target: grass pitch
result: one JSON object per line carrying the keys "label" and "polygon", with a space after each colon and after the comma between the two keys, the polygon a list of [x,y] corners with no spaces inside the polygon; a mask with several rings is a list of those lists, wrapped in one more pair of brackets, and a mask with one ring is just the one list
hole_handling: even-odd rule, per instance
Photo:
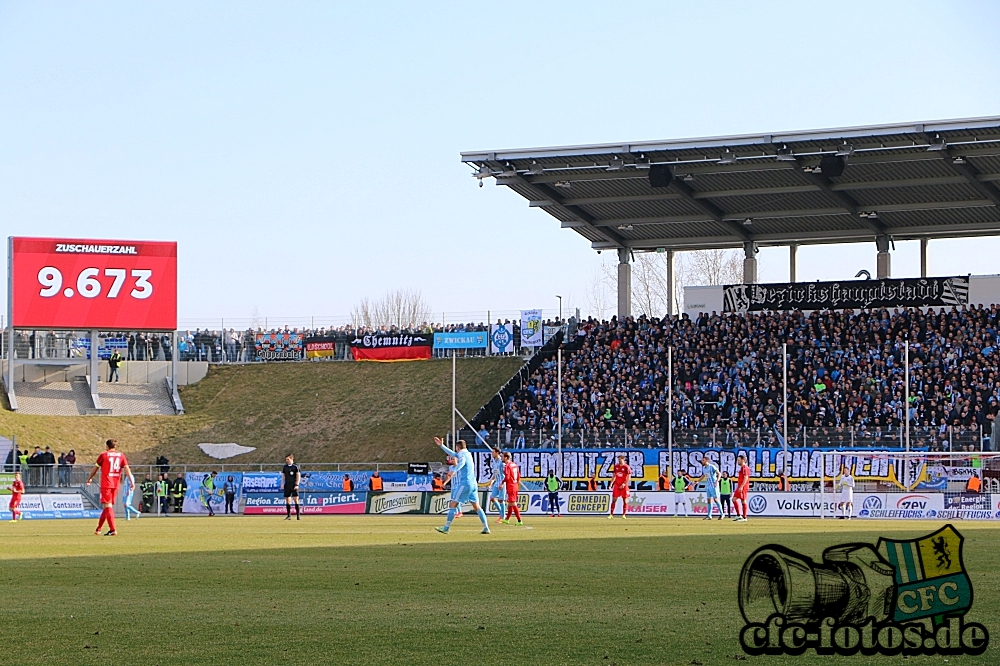
{"label": "grass pitch", "polygon": [[[482,536],[475,516],[458,519],[448,537],[433,532],[439,517],[311,516],[295,523],[272,517],[146,518],[119,522],[119,538],[95,538],[93,521],[44,521],[0,524],[0,633],[5,664],[347,664],[460,665],[484,664],[707,665],[736,663],[811,664],[815,663],[878,664],[901,657],[744,657],[737,641],[742,621],[736,602],[737,579],[744,560],[759,545],[776,542],[818,558],[824,547],[852,541],[876,541],[879,535],[914,538],[940,528],[941,523],[756,519],[746,524],[658,518],[609,519],[526,517],[526,527],[494,525],[494,535]],[[993,646],[981,657],[910,657],[913,664],[1000,664],[1000,526],[957,523],[965,538],[965,561],[975,588],[975,603],[967,618],[983,623],[993,632]]]}

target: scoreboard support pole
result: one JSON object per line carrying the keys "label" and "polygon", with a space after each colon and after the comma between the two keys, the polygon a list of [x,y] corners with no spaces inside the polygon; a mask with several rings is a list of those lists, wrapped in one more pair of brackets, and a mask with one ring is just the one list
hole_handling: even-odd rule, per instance
{"label": "scoreboard support pole", "polygon": [[98,390],[99,384],[99,331],[93,328],[90,332],[90,389],[91,397],[94,409],[100,410],[103,409]]}
{"label": "scoreboard support pole", "polygon": [[18,407],[14,387],[14,375],[15,339],[13,317],[13,237],[8,237],[8,262],[7,327],[6,332],[8,336],[7,349],[7,372],[5,380],[5,386],[8,397],[10,409],[17,412]]}

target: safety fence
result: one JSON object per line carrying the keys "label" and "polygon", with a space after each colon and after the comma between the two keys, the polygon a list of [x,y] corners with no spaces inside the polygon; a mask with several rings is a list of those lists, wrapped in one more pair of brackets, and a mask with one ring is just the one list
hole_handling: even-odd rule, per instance
{"label": "safety fence", "polygon": [[[413,328],[397,327],[368,328],[356,325],[291,327],[287,325],[275,327],[262,322],[240,328],[184,329],[177,331],[177,356],[180,361],[196,360],[212,363],[244,363],[298,360],[357,360],[357,353],[352,351],[365,336],[388,338],[403,336],[426,336],[431,357],[506,355],[526,354],[538,349],[561,327],[571,325],[575,332],[576,318],[561,325],[554,315],[544,320],[540,310],[530,330],[524,327],[519,312],[505,312],[475,323],[425,323]],[[17,329],[14,335],[13,353],[17,359],[43,361],[89,359],[91,352],[90,331]],[[117,352],[124,361],[171,361],[174,353],[174,334],[140,331],[98,331],[98,356],[105,361]],[[0,356],[7,359],[10,343],[7,330],[0,339]],[[479,315],[493,315],[487,311]]]}
{"label": "safety fence", "polygon": [[[601,428],[585,430],[565,428],[561,433],[555,429],[532,429],[498,428],[492,421],[490,429],[475,431],[467,428],[459,431],[459,438],[469,443],[478,442],[505,449],[553,448],[560,445],[565,448],[664,448],[668,446],[665,428]],[[856,448],[881,448],[905,450],[907,438],[904,428],[876,430],[844,427],[789,428],[787,448],[829,447],[841,449]],[[675,448],[786,448],[779,427],[764,426],[753,429],[725,428],[674,428],[671,445]],[[909,445],[912,450],[927,450],[947,452],[992,451],[992,425],[989,429],[974,425],[969,427],[951,426],[930,428],[910,426]]]}

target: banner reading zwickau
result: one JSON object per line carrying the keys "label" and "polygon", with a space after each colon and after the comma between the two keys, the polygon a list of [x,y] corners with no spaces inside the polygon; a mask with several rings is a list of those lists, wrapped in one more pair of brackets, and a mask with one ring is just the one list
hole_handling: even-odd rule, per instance
{"label": "banner reading zwickau", "polygon": [[959,277],[904,279],[863,280],[858,281],[724,285],[723,290],[723,310],[727,312],[811,310],[862,309],[884,307],[922,307],[926,306],[945,307],[964,305],[969,302],[969,276]]}
{"label": "banner reading zwickau", "polygon": [[484,330],[479,332],[464,332],[434,333],[434,338],[433,345],[435,349],[482,349],[486,348],[487,342],[487,334]]}
{"label": "banner reading zwickau", "polygon": [[525,310],[521,311],[521,347],[539,347],[543,345],[542,312],[539,308],[534,310]]}
{"label": "banner reading zwickau", "polygon": [[424,360],[431,358],[433,339],[429,334],[377,333],[358,336],[351,340],[350,345],[354,361],[379,361],[383,362],[394,361]]}

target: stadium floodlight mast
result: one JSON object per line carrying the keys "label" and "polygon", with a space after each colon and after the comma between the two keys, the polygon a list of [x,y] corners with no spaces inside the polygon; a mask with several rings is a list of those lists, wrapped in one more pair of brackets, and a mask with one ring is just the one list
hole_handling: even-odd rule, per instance
{"label": "stadium floodlight mast", "polygon": [[555,295],[556,297],[559,301],[559,318],[560,326],[562,323],[562,303],[563,297],[560,295]]}

